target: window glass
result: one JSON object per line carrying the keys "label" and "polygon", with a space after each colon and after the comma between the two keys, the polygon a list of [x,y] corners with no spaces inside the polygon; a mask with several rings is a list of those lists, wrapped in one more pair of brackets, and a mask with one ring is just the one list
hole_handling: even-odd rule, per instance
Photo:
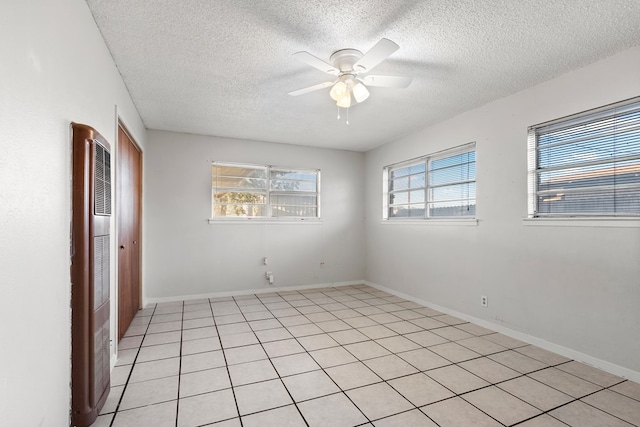
{"label": "window glass", "polygon": [[214,162],[212,166],[212,190],[213,196],[212,207],[213,217],[288,217],[319,218],[319,171],[286,169],[267,166],[226,164]]}
{"label": "window glass", "polygon": [[529,129],[529,213],[530,217],[559,216],[629,216],[640,215],[640,102],[637,98],[631,101],[583,113],[550,123],[534,126]]}
{"label": "window glass", "polygon": [[389,193],[388,197],[389,205],[387,217],[415,217],[424,216],[425,188],[425,163],[422,162],[408,166],[390,169]]}
{"label": "window glass", "polygon": [[420,218],[427,219],[431,217],[475,217],[476,180],[475,144],[468,144],[437,155],[423,157],[408,165],[390,166],[384,169],[388,180],[385,198],[386,208],[384,212],[387,219],[400,218]]}

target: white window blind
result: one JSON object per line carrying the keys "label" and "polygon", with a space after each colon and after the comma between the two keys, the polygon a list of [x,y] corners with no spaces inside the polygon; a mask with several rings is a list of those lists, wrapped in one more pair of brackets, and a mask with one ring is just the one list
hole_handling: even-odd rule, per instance
{"label": "white window blind", "polygon": [[277,217],[318,217],[318,172],[271,168],[270,173],[270,203],[272,216]]}
{"label": "white window blind", "polygon": [[433,217],[475,217],[476,184],[475,180],[476,172],[475,149],[458,154],[432,158],[428,162],[429,209],[428,216]]}
{"label": "white window blind", "polygon": [[615,216],[640,216],[640,98],[635,99],[529,128],[529,217]]}
{"label": "white window blind", "polygon": [[386,194],[385,199],[386,207],[384,214],[386,219],[403,218],[417,219],[438,218],[475,217],[476,179],[475,142],[436,154],[389,166],[385,168]]}
{"label": "white window blind", "polygon": [[227,217],[246,218],[290,217],[305,218],[319,218],[320,170],[303,170],[264,166],[213,162],[212,167],[212,212],[213,218],[223,218]]}

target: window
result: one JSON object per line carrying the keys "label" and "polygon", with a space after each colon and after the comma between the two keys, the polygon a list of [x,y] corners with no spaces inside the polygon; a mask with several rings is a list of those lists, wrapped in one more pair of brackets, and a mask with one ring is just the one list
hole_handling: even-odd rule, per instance
{"label": "window", "polygon": [[272,217],[319,218],[319,200],[320,172],[316,170],[303,170],[264,166],[213,162],[212,167],[212,210],[214,218],[267,218]]}
{"label": "window", "polygon": [[425,161],[419,163],[391,169],[389,175],[389,217],[413,217],[424,218],[425,212],[425,201],[426,179],[425,172],[426,168]]}
{"label": "window", "polygon": [[304,217],[309,218],[318,217],[318,190],[319,184],[318,179],[319,175],[319,171],[306,171],[275,168],[270,168],[269,178],[271,216],[276,217]]}
{"label": "window", "polygon": [[464,146],[398,164],[389,166],[384,169],[384,179],[386,188],[385,195],[384,218],[389,219],[417,219],[438,218],[475,217],[476,181],[475,142]]}
{"label": "window", "polygon": [[529,217],[620,216],[640,216],[640,97],[633,100],[605,107],[529,128]]}

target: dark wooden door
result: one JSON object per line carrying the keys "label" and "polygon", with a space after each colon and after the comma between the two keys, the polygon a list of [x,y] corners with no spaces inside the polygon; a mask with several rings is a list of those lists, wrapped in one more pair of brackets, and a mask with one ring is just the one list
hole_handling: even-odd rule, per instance
{"label": "dark wooden door", "polygon": [[141,202],[142,180],[142,154],[125,130],[119,126],[118,133],[117,197],[118,253],[118,341],[124,335],[137,311],[141,308],[140,304],[141,260]]}

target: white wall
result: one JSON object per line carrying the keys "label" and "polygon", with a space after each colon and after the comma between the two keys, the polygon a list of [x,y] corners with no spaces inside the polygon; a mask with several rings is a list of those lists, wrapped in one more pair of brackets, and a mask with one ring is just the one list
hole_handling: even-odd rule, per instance
{"label": "white wall", "polygon": [[[640,48],[634,48],[537,86],[463,114],[366,153],[366,276],[367,280],[465,314],[530,335],[636,372],[640,370],[640,228],[560,227],[525,226],[522,220],[527,214],[527,126],[640,95]],[[381,178],[383,166],[472,141],[477,141],[477,207],[479,226],[426,226],[381,224],[382,191]],[[489,308],[481,308],[480,295],[488,295]]]}
{"label": "white wall", "polygon": [[[363,193],[364,153],[166,132],[149,130],[146,153],[144,224],[144,295],[147,300],[268,288],[265,271],[273,272],[276,286],[307,285],[362,280],[364,276],[364,197]],[[321,223],[286,224],[260,223],[208,224],[211,213],[211,161],[221,161],[321,169]],[[268,267],[261,264],[264,256],[270,261]]]}
{"label": "white wall", "polygon": [[[640,236],[639,229],[540,227],[523,226],[521,220],[526,214],[526,126],[640,94],[640,48],[633,49],[513,96],[465,114],[368,153],[364,165],[363,154],[151,131],[151,144],[145,144],[145,129],[83,0],[30,0],[1,3],[0,10],[0,147],[0,340],[3,349],[0,353],[0,425],[68,426],[70,333],[69,227],[70,217],[70,120],[90,124],[111,142],[115,142],[115,105],[138,143],[145,148],[145,216],[145,290],[147,297],[164,297],[265,287],[261,257],[268,255],[279,286],[358,280],[365,274],[364,252],[367,248],[366,277],[372,281],[557,343],[640,372],[639,312]],[[473,140],[478,141],[478,215],[481,221],[478,227],[380,226],[381,166]],[[321,168],[323,173],[323,225],[208,225],[210,165],[212,159]],[[479,308],[479,294],[489,295],[490,308]],[[361,207],[366,189],[366,210]]]}
{"label": "white wall", "polygon": [[70,292],[71,144],[70,121],[93,125],[111,144],[115,142],[115,105],[139,143],[144,144],[145,130],[85,2],[81,0],[3,1],[0,7],[0,137],[0,290],[0,365],[0,426],[64,426],[69,424],[70,390]]}

